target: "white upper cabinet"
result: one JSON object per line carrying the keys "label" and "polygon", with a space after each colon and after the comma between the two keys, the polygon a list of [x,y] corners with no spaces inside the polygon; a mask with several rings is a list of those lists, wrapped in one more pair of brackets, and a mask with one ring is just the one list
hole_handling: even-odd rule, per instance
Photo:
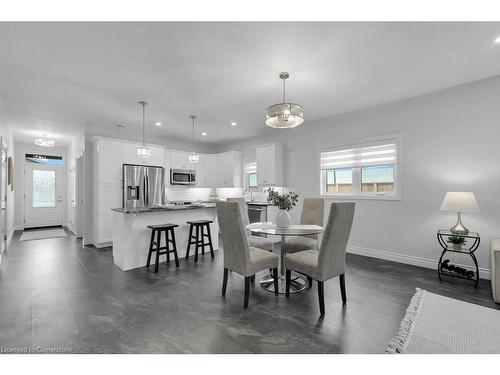
{"label": "white upper cabinet", "polygon": [[214,187],[227,188],[241,188],[241,173],[242,173],[241,169],[242,157],[241,152],[234,151],[230,151],[216,155],[216,169],[217,183]]}
{"label": "white upper cabinet", "polygon": [[122,144],[118,142],[109,140],[99,139],[96,144],[97,150],[97,161],[99,181],[100,184],[115,185],[121,185],[122,173]]}
{"label": "white upper cabinet", "polygon": [[200,162],[196,168],[196,176],[197,182],[196,187],[209,188],[217,187],[218,183],[217,162],[218,160],[217,155],[209,154],[200,154]]}
{"label": "white upper cabinet", "polygon": [[188,158],[189,154],[188,152],[171,150],[170,153],[170,168],[175,169],[194,169],[193,164],[189,163],[189,159]]}
{"label": "white upper cabinet", "polygon": [[284,166],[283,159],[283,147],[281,144],[273,143],[271,144],[257,146],[256,150],[257,172],[257,181],[259,186],[283,186],[284,181],[283,177],[284,173],[283,170]]}
{"label": "white upper cabinet", "polygon": [[150,147],[151,151],[150,157],[140,157],[137,153],[137,148],[140,144],[128,143],[123,143],[123,157],[122,155],[123,164],[134,164],[147,165],[162,166],[164,159],[163,155],[164,151],[162,147]]}

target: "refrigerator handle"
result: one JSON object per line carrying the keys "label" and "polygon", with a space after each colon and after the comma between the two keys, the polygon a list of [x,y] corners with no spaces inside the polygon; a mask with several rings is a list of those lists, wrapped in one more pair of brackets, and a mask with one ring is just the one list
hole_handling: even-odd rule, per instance
{"label": "refrigerator handle", "polygon": [[145,173],[144,178],[144,202],[145,206],[147,206],[149,205],[148,192],[148,177]]}

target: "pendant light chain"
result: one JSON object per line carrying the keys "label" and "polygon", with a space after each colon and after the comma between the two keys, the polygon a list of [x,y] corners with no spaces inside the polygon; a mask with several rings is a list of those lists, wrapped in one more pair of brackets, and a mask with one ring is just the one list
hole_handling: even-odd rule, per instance
{"label": "pendant light chain", "polygon": [[143,133],[142,131],[143,138],[142,136],[143,140],[143,147],[145,144],[145,102],[142,103],[143,109]]}
{"label": "pendant light chain", "polygon": [[151,151],[145,144],[145,106],[148,104],[144,101],[139,101],[139,104],[142,105],[142,144],[137,148],[137,152],[140,157],[149,158],[151,153]]}
{"label": "pendant light chain", "polygon": [[192,142],[193,152],[194,154],[195,140],[195,121],[197,118],[197,116],[195,115],[190,115],[190,116],[192,119]]}
{"label": "pendant light chain", "polygon": [[142,129],[142,145],[145,146],[145,107],[147,104],[145,101],[141,101],[138,103],[142,105],[142,120],[143,124]]}
{"label": "pendant light chain", "polygon": [[282,78],[283,82],[283,103],[285,103],[286,102],[285,97],[285,90],[286,78]]}
{"label": "pendant light chain", "polygon": [[192,120],[192,151],[190,155],[189,156],[189,162],[194,164],[199,163],[199,154],[198,154],[194,151],[195,147],[195,121],[197,118],[198,117],[194,115],[190,115],[190,117]]}

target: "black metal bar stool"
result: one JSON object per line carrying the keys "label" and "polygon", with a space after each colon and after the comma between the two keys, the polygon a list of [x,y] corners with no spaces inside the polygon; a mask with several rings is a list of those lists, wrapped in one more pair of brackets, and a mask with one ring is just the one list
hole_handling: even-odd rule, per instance
{"label": "black metal bar stool", "polygon": [[[173,253],[174,255],[176,267],[179,267],[179,263],[176,245],[174,228],[179,226],[175,224],[162,224],[160,225],[148,225],[147,227],[152,230],[150,243],[149,250],[146,267],[150,266],[151,257],[152,253],[156,251],[155,273],[159,272],[158,271],[159,265],[159,259],[160,255],[166,255],[168,264],[170,261],[170,253]],[[165,239],[166,245],[162,247],[161,244],[161,234],[163,231],[165,234]],[[156,236],[156,242],[155,239],[155,234]]]}
{"label": "black metal bar stool", "polygon": [[[198,260],[198,256],[199,251],[200,247],[203,255],[205,252],[205,247],[209,246],[210,251],[212,260],[214,257],[214,253],[211,236],[210,225],[214,221],[208,220],[199,220],[197,221],[189,221],[186,223],[190,225],[188,241],[186,253],[186,260],[189,256],[191,245],[195,245],[195,262],[199,261]],[[196,229],[195,235],[193,235],[193,229]],[[206,238],[208,241],[207,243]]]}

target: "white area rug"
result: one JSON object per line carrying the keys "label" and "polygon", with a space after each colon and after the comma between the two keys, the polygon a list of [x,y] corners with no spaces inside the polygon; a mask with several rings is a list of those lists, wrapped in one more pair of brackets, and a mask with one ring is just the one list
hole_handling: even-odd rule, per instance
{"label": "white area rug", "polygon": [[390,353],[436,354],[457,353],[465,354],[480,353],[500,353],[500,310],[491,309],[434,294],[416,287],[416,292],[411,301],[400,327],[398,334],[391,342],[386,351]]}
{"label": "white area rug", "polygon": [[62,229],[58,228],[56,229],[50,229],[36,230],[24,231],[21,236],[19,240],[20,241],[36,240],[43,239],[54,238],[59,237],[63,237],[67,236],[66,232]]}

